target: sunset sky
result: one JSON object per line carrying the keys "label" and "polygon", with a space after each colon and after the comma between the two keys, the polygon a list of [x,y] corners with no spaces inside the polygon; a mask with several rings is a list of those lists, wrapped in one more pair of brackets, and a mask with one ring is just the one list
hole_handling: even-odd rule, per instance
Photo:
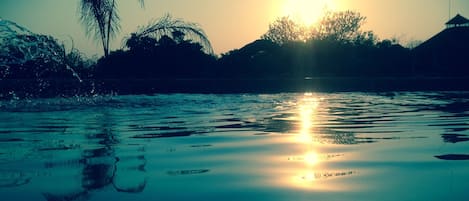
{"label": "sunset sky", "polygon": [[[442,30],[449,16],[449,0],[170,0],[146,0],[145,8],[141,8],[137,0],[118,0],[122,29],[113,42],[112,49],[121,47],[123,38],[133,32],[140,26],[167,13],[171,14],[175,17],[200,24],[209,37],[216,53],[223,53],[233,49],[239,48],[257,39],[267,31],[269,23],[282,16],[289,15],[294,19],[306,24],[314,24],[325,10],[339,11],[348,10],[357,11],[368,18],[364,29],[374,31],[382,39],[394,37],[399,38],[403,44],[413,40],[425,40]],[[75,46],[89,56],[97,54],[102,55],[100,43],[86,37],[83,27],[79,21],[78,8],[79,0],[0,0],[0,18],[13,21],[37,33],[48,34],[66,42],[73,38]],[[451,17],[458,13],[469,18],[469,0],[451,0]]]}

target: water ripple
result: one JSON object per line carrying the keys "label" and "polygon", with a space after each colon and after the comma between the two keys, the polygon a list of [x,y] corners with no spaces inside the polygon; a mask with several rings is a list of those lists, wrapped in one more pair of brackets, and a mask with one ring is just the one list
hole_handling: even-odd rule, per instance
{"label": "water ripple", "polygon": [[[0,101],[0,194],[8,194],[12,198],[20,197],[12,188],[40,189],[33,192],[51,200],[93,200],[95,195],[116,196],[116,192],[140,194],[144,197],[167,198],[171,195],[177,200],[184,200],[179,191],[183,183],[189,196],[209,191],[214,197],[237,192],[242,199],[253,199],[246,189],[255,193],[270,192],[276,195],[269,198],[277,201],[284,195],[295,195],[300,191],[309,197],[321,194],[341,200],[339,195],[357,195],[349,199],[361,200],[375,190],[386,195],[394,195],[393,189],[413,189],[415,196],[426,195],[429,189],[446,196],[444,189],[431,189],[441,183],[453,182],[455,187],[452,192],[467,199],[466,191],[456,185],[464,186],[469,179],[468,169],[469,117],[469,92],[394,92],[380,93],[232,94],[219,95],[201,94],[163,94],[140,96],[106,96]],[[168,197],[161,197],[159,193],[167,193]],[[402,175],[401,180],[392,175]],[[57,183],[64,185],[57,189]],[[218,190],[213,193],[213,185]]]}

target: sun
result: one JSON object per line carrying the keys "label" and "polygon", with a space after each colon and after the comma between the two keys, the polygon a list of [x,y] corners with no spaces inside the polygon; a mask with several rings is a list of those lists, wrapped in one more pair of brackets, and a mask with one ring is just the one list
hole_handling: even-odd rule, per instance
{"label": "sun", "polygon": [[328,10],[332,10],[336,7],[332,0],[285,0],[282,7],[283,9],[283,16],[289,16],[294,20],[307,26],[310,26],[318,22],[321,17]]}

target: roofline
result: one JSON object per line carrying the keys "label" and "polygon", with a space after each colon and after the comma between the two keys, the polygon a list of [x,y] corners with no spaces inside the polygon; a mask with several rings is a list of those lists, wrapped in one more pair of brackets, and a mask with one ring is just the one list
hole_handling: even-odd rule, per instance
{"label": "roofline", "polygon": [[[469,24],[469,19],[466,18],[458,13],[455,17],[451,18],[449,21],[444,24],[448,25],[456,25]],[[453,23],[451,22],[456,20],[461,20],[464,22],[460,23]]]}

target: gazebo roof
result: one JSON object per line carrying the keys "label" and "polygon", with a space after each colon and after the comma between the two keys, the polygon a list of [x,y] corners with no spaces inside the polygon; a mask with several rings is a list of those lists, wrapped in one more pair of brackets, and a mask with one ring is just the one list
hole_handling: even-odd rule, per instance
{"label": "gazebo roof", "polygon": [[446,25],[457,25],[468,24],[469,22],[469,20],[468,19],[464,17],[459,14],[457,14],[457,15],[446,23]]}

